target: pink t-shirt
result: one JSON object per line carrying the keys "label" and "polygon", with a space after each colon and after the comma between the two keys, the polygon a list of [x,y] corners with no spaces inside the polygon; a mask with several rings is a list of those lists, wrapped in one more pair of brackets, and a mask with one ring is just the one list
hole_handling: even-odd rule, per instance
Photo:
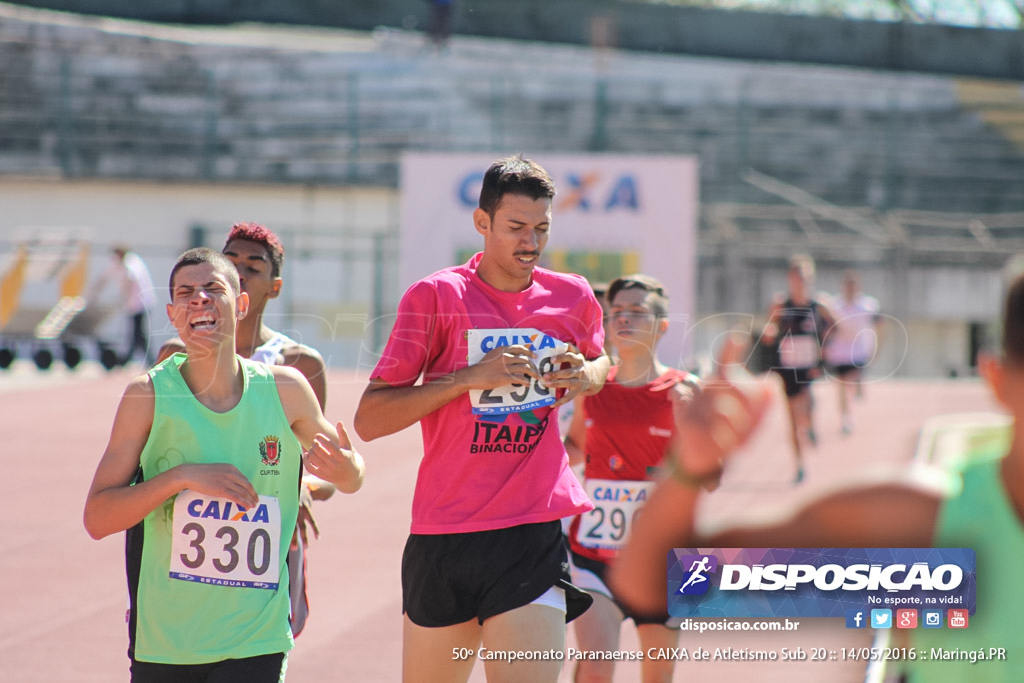
{"label": "pink t-shirt", "polygon": [[[421,419],[424,448],[413,501],[411,533],[420,534],[466,533],[555,520],[588,511],[592,506],[568,465],[568,459],[559,434],[556,411],[545,405],[528,412],[493,415],[473,415],[468,392]],[[404,294],[389,341],[372,376],[394,386],[412,386],[422,374],[424,383],[468,365],[468,329],[537,330],[559,341],[575,344],[587,359],[595,359],[602,354],[603,336],[600,307],[584,277],[535,268],[531,285],[522,292],[502,292],[485,283],[476,272],[482,254],[475,255],[468,263],[440,271],[416,283]]]}

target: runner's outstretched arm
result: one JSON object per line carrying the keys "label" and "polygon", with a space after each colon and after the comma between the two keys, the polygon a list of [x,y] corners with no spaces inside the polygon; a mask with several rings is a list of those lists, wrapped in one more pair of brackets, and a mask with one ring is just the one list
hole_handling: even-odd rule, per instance
{"label": "runner's outstretched arm", "polygon": [[[610,572],[610,586],[619,598],[639,612],[657,614],[665,610],[666,556],[674,547],[929,547],[942,495],[936,490],[895,482],[870,484],[837,492],[794,510],[775,510],[774,519],[763,518],[760,523],[717,532],[708,536],[698,533],[695,524],[696,507],[702,486],[715,475],[722,462],[753,434],[766,409],[770,393],[766,385],[737,368],[730,372],[719,372],[706,383],[700,396],[676,418],[681,446],[670,476],[658,485],[635,524],[630,539]],[[738,361],[737,349],[725,349],[720,367],[738,367],[734,361]]]}
{"label": "runner's outstretched arm", "polygon": [[275,378],[281,401],[293,432],[305,450],[304,461],[307,471],[331,483],[344,493],[353,493],[361,488],[365,473],[365,466],[362,456],[353,448],[342,421],[332,426],[320,410],[319,403],[310,384],[302,374],[293,368],[282,366],[269,366]]}

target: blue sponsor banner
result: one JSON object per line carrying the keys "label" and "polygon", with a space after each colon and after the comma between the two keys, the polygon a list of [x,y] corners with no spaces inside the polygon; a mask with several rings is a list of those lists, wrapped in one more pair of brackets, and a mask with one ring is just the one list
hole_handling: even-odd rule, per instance
{"label": "blue sponsor banner", "polygon": [[974,550],[966,548],[723,548],[709,549],[681,548],[668,553],[667,589],[668,611],[672,617],[846,617],[858,610],[868,615],[872,609],[967,609],[972,616],[975,612],[976,565]]}

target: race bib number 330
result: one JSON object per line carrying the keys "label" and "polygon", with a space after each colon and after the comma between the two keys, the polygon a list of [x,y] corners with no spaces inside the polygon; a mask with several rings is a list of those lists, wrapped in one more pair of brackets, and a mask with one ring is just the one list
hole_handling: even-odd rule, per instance
{"label": "race bib number 330", "polygon": [[278,498],[260,495],[258,506],[244,509],[227,499],[207,496],[188,490],[179,493],[175,501],[173,515],[173,530],[169,578],[222,586],[267,589],[278,589],[280,566],[281,514]]}
{"label": "race bib number 330", "polygon": [[[468,364],[478,364],[487,353],[498,347],[520,345],[527,346],[535,353],[534,362],[541,375],[555,370],[552,359],[568,351],[568,344],[532,328],[519,329],[468,329]],[[470,390],[469,395],[474,414],[497,414],[528,411],[556,402],[555,390],[546,386],[538,379],[525,384],[512,384],[488,390]]]}

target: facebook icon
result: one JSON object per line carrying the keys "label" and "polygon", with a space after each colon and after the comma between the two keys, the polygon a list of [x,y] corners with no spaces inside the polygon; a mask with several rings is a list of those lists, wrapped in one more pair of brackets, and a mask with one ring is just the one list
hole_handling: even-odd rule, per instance
{"label": "facebook icon", "polygon": [[866,618],[864,610],[846,610],[846,628],[866,628]]}

